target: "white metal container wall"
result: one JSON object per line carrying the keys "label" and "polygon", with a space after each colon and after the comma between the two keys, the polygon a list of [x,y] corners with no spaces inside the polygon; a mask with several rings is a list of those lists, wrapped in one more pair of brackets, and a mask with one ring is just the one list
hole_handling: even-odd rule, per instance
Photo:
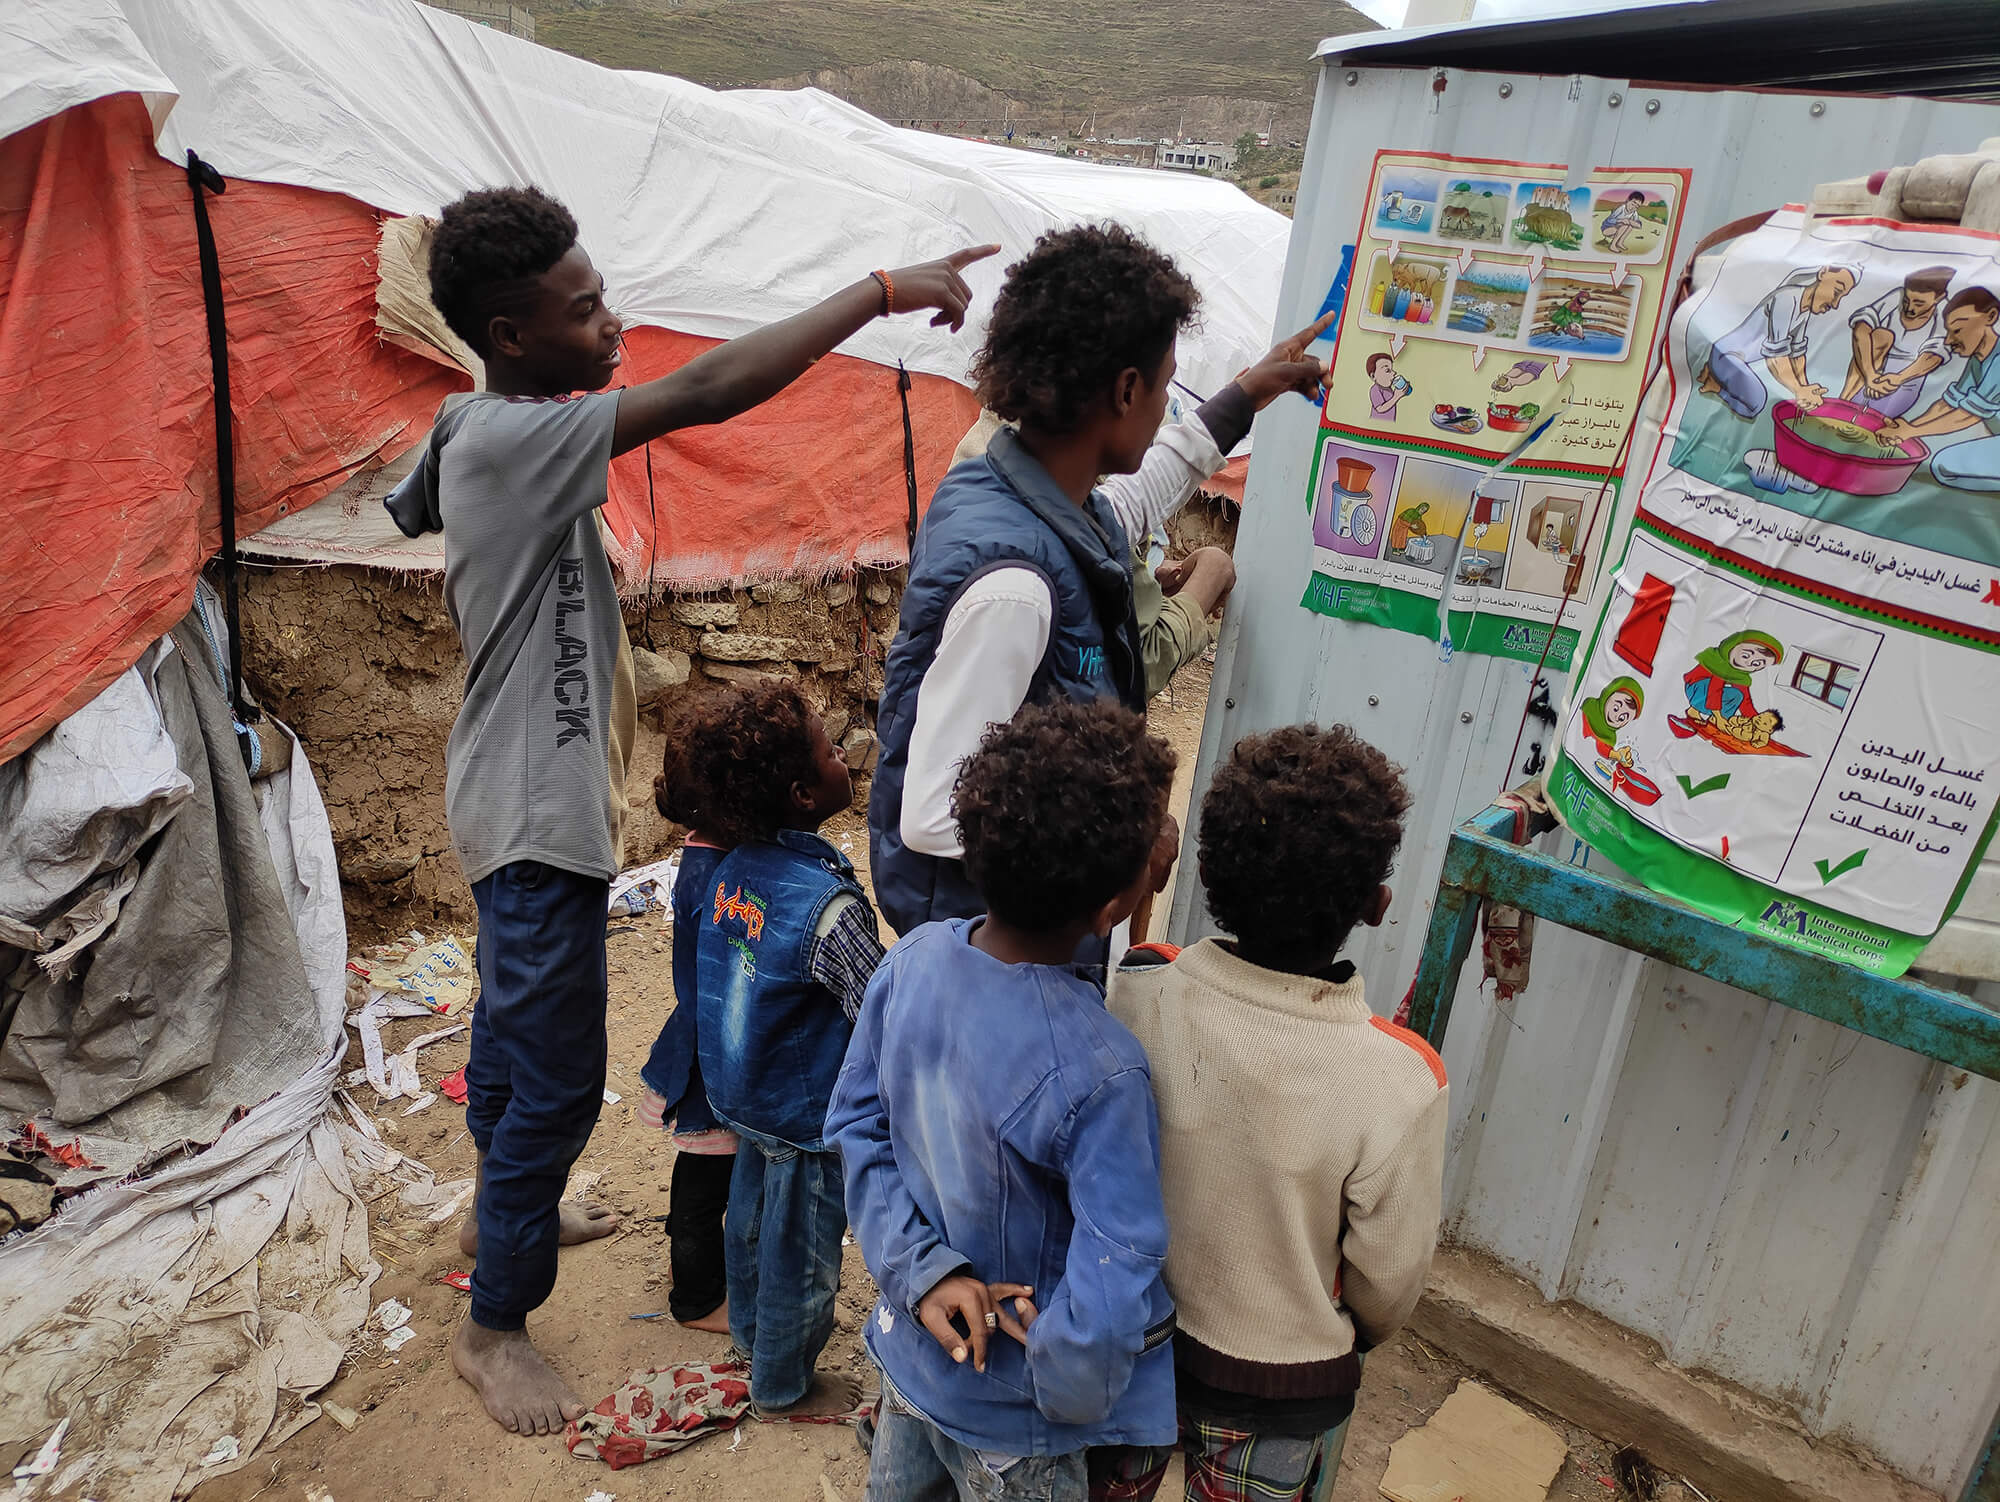
{"label": "white metal container wall", "polygon": [[[1814,1433],[1845,1435],[1927,1486],[1956,1492],[1984,1444],[2000,1391],[2000,1086],[1545,922],[1539,931],[1531,988],[1504,1008],[1479,990],[1476,958],[1466,967],[1445,1052],[1455,1096],[1446,1231],[1521,1271],[1549,1298],[1571,1297],[1660,1343],[1674,1363],[1712,1371],[1792,1406]],[[1286,330],[1312,317],[1360,220],[1375,150],[1389,147],[1588,167],[1687,165],[1694,170],[1679,258],[1710,228],[1747,213],[1809,198],[1814,185],[1973,146],[2000,131],[2000,108],[1988,105],[1635,87],[1625,80],[1358,67],[1331,60],[1320,81],[1281,307]],[[1199,792],[1218,753],[1242,734],[1305,720],[1349,723],[1406,766],[1415,799],[1389,921],[1353,948],[1377,1011],[1390,1011],[1413,978],[1450,828],[1521,777],[1511,751],[1532,676],[1530,665],[1462,655],[1449,664],[1421,637],[1314,616],[1298,606],[1312,569],[1306,493],[1314,412],[1294,400],[1262,417],[1197,780]],[[1177,882],[1172,932],[1182,940],[1212,929],[1194,880]],[[1590,860],[1566,833],[1547,848]]]}

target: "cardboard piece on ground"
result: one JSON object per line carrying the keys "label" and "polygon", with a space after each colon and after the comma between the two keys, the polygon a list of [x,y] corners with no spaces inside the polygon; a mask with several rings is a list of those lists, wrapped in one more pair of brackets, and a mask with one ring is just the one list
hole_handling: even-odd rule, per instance
{"label": "cardboard piece on ground", "polygon": [[1409,1432],[1391,1446],[1389,1465],[1379,1490],[1391,1502],[1543,1502],[1568,1450],[1558,1432],[1481,1385],[1466,1379],[1457,1388],[1426,1424]]}

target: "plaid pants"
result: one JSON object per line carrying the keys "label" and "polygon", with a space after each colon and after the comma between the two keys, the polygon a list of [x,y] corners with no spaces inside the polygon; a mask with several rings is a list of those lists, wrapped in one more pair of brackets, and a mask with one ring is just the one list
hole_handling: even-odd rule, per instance
{"label": "plaid pants", "polygon": [[[1179,1449],[1185,1458],[1185,1502],[1325,1502],[1330,1497],[1345,1437],[1346,1423],[1327,1433],[1303,1437],[1249,1433],[1183,1414]],[[1133,1447],[1094,1449],[1089,1456],[1090,1502],[1153,1502],[1174,1454],[1174,1447]]]}

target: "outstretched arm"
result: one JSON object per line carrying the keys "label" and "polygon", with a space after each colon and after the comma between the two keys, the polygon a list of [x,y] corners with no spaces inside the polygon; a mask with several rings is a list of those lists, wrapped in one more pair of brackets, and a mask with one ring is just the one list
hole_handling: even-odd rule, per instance
{"label": "outstretched arm", "polygon": [[892,307],[883,284],[871,275],[804,312],[718,346],[666,376],[621,392],[612,448],[615,456],[677,429],[723,422],[774,397],[817,361],[879,315],[936,309],[932,325],[962,328],[972,293],[960,274],[964,268],[999,251],[999,245],[987,245],[959,251],[943,259],[889,273],[894,292]]}

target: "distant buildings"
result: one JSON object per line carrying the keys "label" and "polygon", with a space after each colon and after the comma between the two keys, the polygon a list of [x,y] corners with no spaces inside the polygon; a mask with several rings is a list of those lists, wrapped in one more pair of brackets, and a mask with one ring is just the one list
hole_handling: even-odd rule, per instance
{"label": "distant buildings", "polygon": [[460,17],[531,41],[535,39],[535,20],[527,6],[507,0],[422,0],[427,4]]}
{"label": "distant buildings", "polygon": [[1156,148],[1154,162],[1156,167],[1174,170],[1212,172],[1226,172],[1234,169],[1237,154],[1232,147],[1219,143],[1160,142]]}

